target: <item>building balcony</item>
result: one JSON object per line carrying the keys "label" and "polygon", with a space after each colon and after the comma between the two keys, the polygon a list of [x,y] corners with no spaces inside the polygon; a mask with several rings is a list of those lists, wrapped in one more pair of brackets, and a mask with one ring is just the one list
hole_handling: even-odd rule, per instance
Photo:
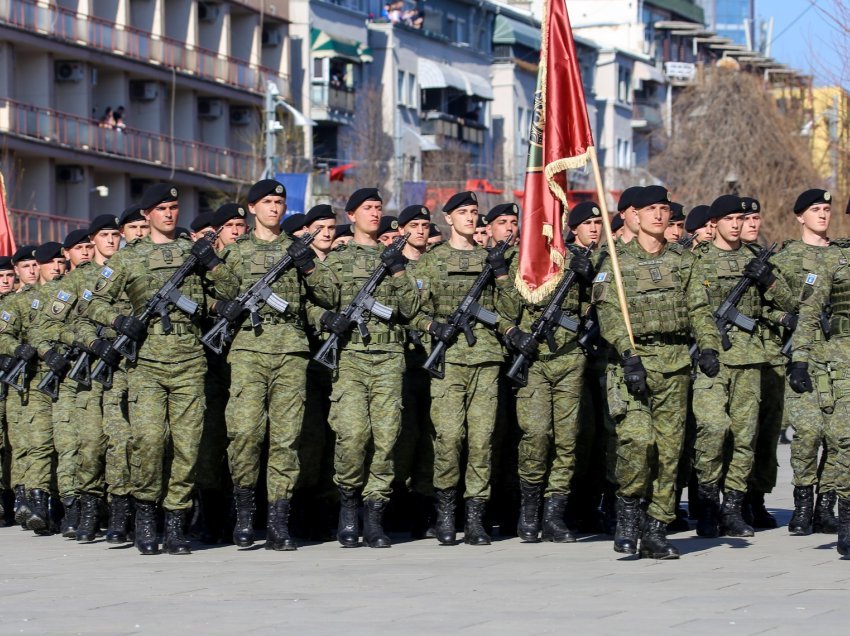
{"label": "building balcony", "polygon": [[311,87],[311,119],[318,121],[332,122],[340,124],[351,124],[356,105],[356,90],[347,86],[337,87],[324,83],[313,83]]}
{"label": "building balcony", "polygon": [[290,96],[289,78],[282,73],[235,58],[197,47],[188,46],[186,43],[91,16],[82,15],[75,11],[54,5],[44,5],[31,0],[7,0],[0,3],[0,24],[72,44],[110,53],[124,58],[161,66],[187,75],[256,93],[265,93],[267,81],[274,81],[285,98]]}
{"label": "building balcony", "polygon": [[482,145],[484,142],[486,127],[476,122],[460,117],[437,111],[428,111],[423,114],[420,125],[421,135],[431,135],[444,139],[452,139],[466,143],[477,145]]}
{"label": "building balcony", "polygon": [[37,211],[16,209],[12,208],[9,215],[13,235],[18,246],[29,244],[39,244],[49,241],[62,241],[71,231],[89,226],[89,220],[55,215]]}
{"label": "building balcony", "polygon": [[636,100],[633,106],[633,111],[631,125],[633,129],[648,129],[661,127],[663,120],[660,103],[652,102]]}
{"label": "building balcony", "polygon": [[257,159],[253,155],[191,141],[129,128],[118,130],[99,126],[98,121],[0,98],[0,132],[31,141],[93,154],[182,170],[224,180],[247,182],[253,180],[259,172]]}

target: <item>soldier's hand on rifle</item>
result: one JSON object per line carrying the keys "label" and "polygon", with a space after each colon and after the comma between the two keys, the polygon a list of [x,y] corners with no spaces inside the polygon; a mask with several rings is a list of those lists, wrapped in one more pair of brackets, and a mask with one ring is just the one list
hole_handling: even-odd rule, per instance
{"label": "soldier's hand on rifle", "polygon": [[66,371],[70,365],[70,363],[67,358],[54,349],[51,348],[47,350],[44,356],[44,360],[49,369],[55,373],[60,374]]}
{"label": "soldier's hand on rifle", "polygon": [[712,349],[703,349],[700,353],[698,361],[699,367],[703,374],[710,378],[713,378],[717,376],[720,370],[720,363],[718,355],[718,352]]}
{"label": "soldier's hand on rifle", "polygon": [[509,343],[513,348],[521,353],[528,358],[534,358],[538,350],[539,344],[535,338],[529,333],[525,332],[518,328],[514,327],[507,332],[506,337]]}
{"label": "soldier's hand on rifle", "polygon": [[753,258],[744,268],[743,273],[744,276],[753,280],[762,290],[767,289],[776,281],[776,276],[772,273],[773,268],[771,264],[762,261],[757,258]]}
{"label": "soldier's hand on rifle", "polygon": [[33,359],[37,353],[35,349],[28,344],[24,343],[17,346],[14,352],[14,356],[17,358],[28,362]]}
{"label": "soldier's hand on rifle", "polygon": [[223,301],[216,301],[214,308],[216,313],[231,323],[236,322],[242,313],[243,309],[240,303],[235,300],[227,300]]}
{"label": "soldier's hand on rifle", "polygon": [[625,353],[621,363],[623,370],[626,387],[630,394],[636,397],[643,397],[647,392],[647,373],[640,357],[636,355],[630,355]]}
{"label": "soldier's hand on rifle", "polygon": [[813,387],[812,380],[808,372],[808,362],[793,362],[788,366],[789,372],[788,376],[790,386],[794,392],[800,394],[813,391]]}
{"label": "soldier's hand on rifle", "polygon": [[210,271],[223,261],[216,254],[213,243],[205,237],[196,241],[191,248],[191,252],[198,260],[202,264]]}
{"label": "soldier's hand on rifle", "polygon": [[13,364],[13,357],[2,355],[4,356],[0,356],[0,371],[8,371],[12,368]]}
{"label": "soldier's hand on rifle", "polygon": [[586,255],[582,254],[573,254],[569,264],[569,269],[575,272],[583,280],[588,283],[592,282],[595,275],[595,271],[592,263]]}
{"label": "soldier's hand on rifle", "polygon": [[125,335],[132,340],[137,342],[142,340],[147,331],[145,323],[133,316],[128,316],[120,315],[113,321],[113,326],[118,333]]}
{"label": "soldier's hand on rifle", "polygon": [[789,312],[782,315],[779,320],[779,324],[789,330],[793,332],[796,328],[798,323],[798,318],[797,313]]}
{"label": "soldier's hand on rifle", "polygon": [[494,250],[487,254],[486,261],[491,267],[495,278],[500,278],[508,274],[508,266],[504,256],[505,255]]}
{"label": "soldier's hand on rifle", "polygon": [[323,313],[320,319],[321,324],[329,331],[339,336],[343,336],[349,331],[351,324],[351,320],[346,317],[342,314],[327,310]]}
{"label": "soldier's hand on rifle", "polygon": [[310,273],[314,268],[314,252],[310,247],[299,240],[292,243],[287,249],[287,253],[292,259],[294,265],[301,274],[306,275]]}
{"label": "soldier's hand on rifle", "polygon": [[99,338],[92,342],[90,349],[93,353],[106,364],[111,367],[117,367],[121,358],[120,354],[111,346],[111,341],[104,338]]}
{"label": "soldier's hand on rifle", "polygon": [[428,333],[438,340],[441,341],[447,345],[451,345],[456,339],[457,335],[457,331],[455,327],[449,324],[443,323],[436,321],[432,321],[428,328]]}
{"label": "soldier's hand on rifle", "polygon": [[405,267],[408,261],[406,257],[400,252],[394,249],[386,249],[381,254],[380,259],[392,276],[405,270]]}

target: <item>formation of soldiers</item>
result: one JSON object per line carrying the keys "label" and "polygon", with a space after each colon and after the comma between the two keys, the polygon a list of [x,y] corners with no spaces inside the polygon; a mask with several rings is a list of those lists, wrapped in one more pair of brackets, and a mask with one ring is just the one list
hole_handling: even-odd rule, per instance
{"label": "formation of soldiers", "polygon": [[[119,217],[103,214],[59,243],[23,247],[0,261],[0,378],[3,384],[3,484],[9,517],[28,530],[91,543],[104,530],[107,544],[134,544],[142,554],[166,553],[189,554],[190,539],[248,547],[256,542],[255,526],[265,525],[266,550],[295,550],[298,537],[379,548],[390,547],[389,528],[453,546],[461,526],[465,544],[489,545],[492,525],[525,541],[574,542],[579,532],[609,532],[616,552],[661,559],[679,558],[667,535],[695,521],[698,536],[753,537],[755,528],[777,527],[764,502],[777,483],[776,447],[784,422],[793,425],[794,511],[790,534],[837,533],[839,554],[850,555],[850,244],[829,240],[831,193],[816,188],[800,194],[793,208],[802,236],[776,252],[757,245],[762,211],[758,200],[727,195],[685,212],[660,185],[623,191],[613,222],[619,273],[604,245],[600,207],[589,201],[570,209],[565,273],[528,301],[519,294],[518,206],[504,203],[482,215],[474,192],[458,192],[441,208],[450,234],[444,241],[426,206],[408,206],[396,218],[385,216],[378,189],[354,191],[344,209],[350,224],[340,226],[331,205],[317,205],[305,215],[286,215],[286,188],[268,178],[252,186],[245,205],[230,203],[180,229],[178,189],[161,183]],[[688,512],[680,504],[688,488]]]}

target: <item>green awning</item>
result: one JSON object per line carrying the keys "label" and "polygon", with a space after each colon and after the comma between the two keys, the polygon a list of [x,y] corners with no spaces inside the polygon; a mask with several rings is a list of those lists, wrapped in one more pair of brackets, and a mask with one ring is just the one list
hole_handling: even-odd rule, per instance
{"label": "green awning", "polygon": [[496,15],[493,36],[493,45],[519,44],[533,50],[539,51],[541,47],[541,31],[539,27],[512,19],[504,15]]}
{"label": "green awning", "polygon": [[314,58],[338,58],[347,60],[354,63],[372,62],[373,58],[369,47],[362,43],[333,37],[324,31],[311,27],[311,50]]}

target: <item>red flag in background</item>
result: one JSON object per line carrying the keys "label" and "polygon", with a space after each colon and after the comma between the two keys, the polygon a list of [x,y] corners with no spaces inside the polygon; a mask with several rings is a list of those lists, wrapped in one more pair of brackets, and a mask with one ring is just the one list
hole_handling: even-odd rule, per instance
{"label": "red flag in background", "polygon": [[566,170],[583,166],[588,161],[588,150],[593,144],[581,76],[565,0],[546,0],[542,28],[542,46],[529,142],[525,187],[521,217],[520,263],[516,284],[521,294],[532,303],[543,300],[559,282],[564,268],[565,250],[563,226],[566,201]]}
{"label": "red flag in background", "polygon": [[6,192],[4,179],[2,174],[0,174],[0,255],[6,256],[10,256],[14,253],[16,249],[6,203]]}

